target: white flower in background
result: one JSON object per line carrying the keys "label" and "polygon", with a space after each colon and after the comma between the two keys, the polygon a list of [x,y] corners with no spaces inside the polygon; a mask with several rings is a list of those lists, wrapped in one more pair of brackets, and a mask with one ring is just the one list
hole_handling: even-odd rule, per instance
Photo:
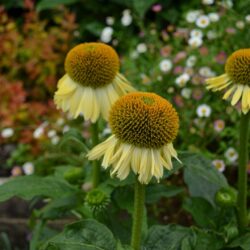
{"label": "white flower in background", "polygon": [[70,130],[70,127],[67,125],[66,124],[63,128],[63,133],[65,133]]}
{"label": "white flower in background", "polygon": [[232,8],[233,6],[233,1],[231,0],[223,0],[221,3],[222,6],[226,8]]}
{"label": "white flower in background", "polygon": [[190,35],[191,37],[195,37],[202,38],[203,36],[203,34],[201,30],[199,29],[193,29],[192,31],[191,29]]}
{"label": "white flower in background", "polygon": [[34,173],[34,166],[32,162],[25,162],[27,163],[23,164],[22,168],[24,173],[26,174],[24,175],[30,175]]}
{"label": "white flower in background", "polygon": [[176,78],[175,82],[177,86],[181,87],[181,88],[185,86],[186,84],[190,79],[190,78],[189,74],[185,73],[182,74],[178,77]]}
{"label": "white flower in background", "polygon": [[138,53],[145,53],[147,51],[147,47],[145,43],[141,43],[137,45],[136,49]]}
{"label": "white flower in background", "polygon": [[161,71],[167,73],[165,72],[169,72],[172,68],[173,65],[172,64],[171,60],[167,59],[165,59],[161,61],[159,65]]}
{"label": "white flower in background", "polygon": [[130,10],[127,9],[123,11],[123,16],[122,14],[121,22],[123,26],[129,26],[132,22],[133,19],[132,18]]}
{"label": "white flower in background", "polygon": [[39,139],[41,136],[42,138],[42,136],[44,133],[44,127],[43,126],[39,126],[38,128],[34,130],[33,135],[33,136],[35,139]]}
{"label": "white flower in background", "polygon": [[195,22],[197,27],[202,28],[206,28],[210,23],[210,18],[209,20],[208,16],[204,15],[199,16],[196,20],[196,22]]}
{"label": "white flower in background", "polygon": [[224,172],[225,168],[225,164],[223,160],[215,159],[217,160],[212,161],[213,166],[220,172]]}
{"label": "white flower in background", "polygon": [[212,30],[209,30],[207,33],[207,37],[209,40],[213,40],[214,39],[218,37],[216,36],[218,36],[216,32]]}
{"label": "white flower in background", "polygon": [[245,25],[246,24],[242,21],[237,21],[236,23],[236,27],[239,29],[244,29]]}
{"label": "white flower in background", "polygon": [[135,50],[136,51],[133,51],[130,53],[130,57],[133,59],[137,59],[139,55],[139,53]]}
{"label": "white flower in background", "polygon": [[190,99],[192,92],[193,91],[189,88],[183,88],[181,91],[181,96],[187,99]]}
{"label": "white flower in background", "polygon": [[215,74],[209,67],[205,66],[203,68],[202,66],[199,70],[199,74],[204,77],[211,77],[215,76]]}
{"label": "white flower in background", "polygon": [[103,42],[108,43],[112,40],[113,28],[109,27],[106,27],[102,30],[100,40]]}
{"label": "white flower in background", "polygon": [[214,2],[214,0],[202,0],[202,4],[207,5],[212,5]]}
{"label": "white flower in background", "polygon": [[187,67],[193,67],[195,64],[197,60],[196,56],[192,55],[193,56],[189,56],[187,59],[186,64]]}
{"label": "white flower in background", "polygon": [[56,122],[57,125],[60,126],[64,124],[65,122],[66,121],[62,118],[59,118]]}
{"label": "white flower in background", "polygon": [[49,130],[47,134],[48,137],[51,138],[55,136],[57,135],[55,134],[57,134],[55,130]]}
{"label": "white flower in background", "polygon": [[229,147],[226,151],[224,155],[225,155],[226,159],[230,162],[235,162],[238,158],[238,154],[236,150],[232,147]]}
{"label": "white flower in background", "polygon": [[60,137],[56,135],[52,137],[51,138],[51,143],[54,145],[58,144],[58,143],[60,139]]}
{"label": "white flower in background", "polygon": [[199,10],[195,10],[193,11],[189,11],[186,16],[186,21],[190,23],[194,23],[198,17],[201,13],[201,11]]}
{"label": "white flower in background", "polygon": [[208,117],[210,116],[212,111],[210,106],[209,106],[206,104],[203,104],[199,105],[196,111],[196,112],[199,118],[200,117]]}
{"label": "white flower in background", "polygon": [[246,17],[245,15],[245,21],[248,23],[250,23],[250,15],[249,13]]}
{"label": "white flower in background", "polygon": [[219,13],[212,12],[214,13],[209,13],[208,16],[211,22],[215,22],[219,21],[220,17],[218,14]]}
{"label": "white flower in background", "polygon": [[202,45],[203,41],[201,38],[197,37],[191,37],[188,41],[188,43],[191,47],[196,48],[200,47]]}
{"label": "white flower in background", "polygon": [[111,134],[111,130],[110,127],[105,127],[102,133],[103,136],[106,136]]}
{"label": "white flower in background", "polygon": [[13,136],[14,134],[14,130],[11,128],[6,128],[2,130],[1,133],[1,137],[4,138],[8,138]]}
{"label": "white flower in background", "polygon": [[109,16],[107,17],[106,18],[106,23],[107,25],[112,26],[113,25],[115,20],[114,17],[110,16]]}

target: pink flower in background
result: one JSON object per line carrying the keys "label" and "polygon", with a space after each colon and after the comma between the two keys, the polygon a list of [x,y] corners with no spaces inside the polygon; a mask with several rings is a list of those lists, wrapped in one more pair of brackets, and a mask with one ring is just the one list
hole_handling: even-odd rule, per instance
{"label": "pink flower in background", "polygon": [[11,171],[11,175],[14,176],[18,176],[22,175],[22,170],[20,166],[14,166]]}
{"label": "pink flower in background", "polygon": [[178,95],[176,95],[176,97],[175,95],[173,99],[175,103],[178,107],[183,107],[184,106],[184,102],[182,96]]}
{"label": "pink flower in background", "polygon": [[162,5],[160,4],[157,4],[153,5],[151,9],[152,9],[152,11],[157,13],[161,11],[162,9]]}
{"label": "pink flower in background", "polygon": [[223,120],[219,119],[215,121],[214,124],[214,129],[215,131],[220,132],[224,129],[225,126],[225,122]]}
{"label": "pink flower in background", "polygon": [[202,77],[198,74],[196,74],[192,77],[191,82],[195,85],[199,85],[204,81]]}
{"label": "pink flower in background", "polygon": [[193,90],[192,96],[194,98],[192,99],[199,100],[203,97],[203,93],[200,89],[197,89]]}
{"label": "pink flower in background", "polygon": [[226,32],[229,34],[235,34],[236,33],[236,29],[232,27],[230,27],[226,29]]}
{"label": "pink flower in background", "polygon": [[227,54],[223,51],[222,51],[218,53],[215,58],[215,61],[220,64],[225,64],[227,58]]}
{"label": "pink flower in background", "polygon": [[173,61],[175,63],[181,62],[180,61],[187,57],[187,53],[184,51],[180,51],[182,52],[178,52],[174,58]]}
{"label": "pink flower in background", "polygon": [[161,48],[160,52],[161,56],[166,57],[170,55],[172,50],[172,47],[168,45],[169,46],[165,46]]}
{"label": "pink flower in background", "polygon": [[209,51],[207,47],[201,47],[199,50],[201,55],[203,55],[204,56],[209,54]]}
{"label": "pink flower in background", "polygon": [[173,73],[176,75],[183,73],[184,70],[182,66],[176,66],[174,69]]}

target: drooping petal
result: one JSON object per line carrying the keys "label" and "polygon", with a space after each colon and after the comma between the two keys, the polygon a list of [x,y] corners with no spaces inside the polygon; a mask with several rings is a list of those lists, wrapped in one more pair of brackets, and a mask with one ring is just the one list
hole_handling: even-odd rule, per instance
{"label": "drooping petal", "polygon": [[234,94],[233,95],[231,103],[231,105],[235,105],[239,100],[241,98],[243,89],[243,85],[238,85],[236,90]]}

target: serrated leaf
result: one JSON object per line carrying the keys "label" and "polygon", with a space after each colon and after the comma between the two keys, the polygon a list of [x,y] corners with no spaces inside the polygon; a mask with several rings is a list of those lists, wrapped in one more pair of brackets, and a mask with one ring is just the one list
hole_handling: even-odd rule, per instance
{"label": "serrated leaf", "polygon": [[10,199],[12,197],[17,196],[27,200],[29,200],[36,196],[43,196],[52,198],[56,198],[61,197],[65,195],[70,194],[76,191],[76,189],[65,181],[60,180],[54,177],[50,177],[28,176],[21,176],[13,179],[7,182],[0,186],[0,202]]}
{"label": "serrated leaf", "polygon": [[213,205],[215,205],[214,200],[215,193],[222,187],[227,187],[228,185],[227,181],[223,174],[218,171],[214,168],[209,160],[198,154],[183,153],[180,157],[184,165],[184,180],[188,187],[191,196],[196,197],[201,197],[205,199]]}
{"label": "serrated leaf", "polygon": [[225,245],[223,239],[214,233],[213,231],[197,230],[173,224],[165,226],[161,226],[159,225],[151,227],[148,233],[148,236],[144,242],[144,248],[148,250],[208,250],[218,250]]}
{"label": "serrated leaf", "polygon": [[227,247],[232,248],[241,247],[241,249],[245,250],[249,250],[250,248],[250,233],[247,233],[237,238],[230,243]]}
{"label": "serrated leaf", "polygon": [[214,226],[216,222],[215,218],[216,216],[216,212],[214,208],[209,202],[204,199],[198,197],[194,197],[190,198],[184,199],[183,208],[190,213],[197,224],[198,225],[202,227],[205,227],[210,228]]}
{"label": "serrated leaf", "polygon": [[86,219],[88,220],[84,220],[68,225],[64,230],[64,231],[48,241],[40,250],[51,250],[49,249],[58,250],[83,250],[81,249],[88,250],[116,250],[116,242],[113,235],[109,229],[104,225],[96,221],[91,219]]}
{"label": "serrated leaf", "polygon": [[172,225],[162,226],[158,225],[150,228],[148,232],[148,236],[145,241],[144,244],[145,249],[150,250],[176,250],[181,249],[181,242],[183,241],[186,236],[187,238],[190,232],[189,229],[181,226],[176,225]]}

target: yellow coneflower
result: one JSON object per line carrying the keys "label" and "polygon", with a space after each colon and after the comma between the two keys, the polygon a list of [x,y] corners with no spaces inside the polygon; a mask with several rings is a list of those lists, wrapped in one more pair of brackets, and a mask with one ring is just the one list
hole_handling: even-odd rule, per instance
{"label": "yellow coneflower", "polygon": [[207,79],[206,81],[208,89],[212,89],[214,91],[218,91],[223,89],[228,88],[223,97],[223,99],[227,99],[231,98],[231,104],[236,105],[241,98],[241,111],[245,114],[249,111],[250,107],[250,49],[241,49],[236,51],[227,59],[225,67],[225,73],[217,77]]}
{"label": "yellow coneflower", "polygon": [[125,78],[119,72],[119,57],[113,48],[103,43],[83,43],[70,50],[65,59],[65,68],[66,74],[58,81],[58,89],[55,94],[55,102],[58,108],[62,108],[63,111],[68,111],[75,118],[81,113],[87,121],[90,119],[94,123],[101,115],[107,120],[110,107],[119,97],[129,92],[134,90]]}
{"label": "yellow coneflower", "polygon": [[109,116],[109,121],[112,132],[112,134],[107,140],[93,148],[88,154],[88,158],[91,160],[97,159],[104,155],[102,165],[105,169],[109,166],[112,166],[111,175],[115,175],[121,180],[127,177],[131,169],[138,175],[138,180],[142,183],[147,184],[154,176],[158,181],[163,175],[163,166],[169,170],[172,169],[171,156],[177,159],[177,154],[173,146],[172,142],[175,138],[177,134],[179,126],[179,121],[178,114],[170,103],[162,97],[152,93],[142,93],[138,92],[128,94],[120,98],[111,108]]}

